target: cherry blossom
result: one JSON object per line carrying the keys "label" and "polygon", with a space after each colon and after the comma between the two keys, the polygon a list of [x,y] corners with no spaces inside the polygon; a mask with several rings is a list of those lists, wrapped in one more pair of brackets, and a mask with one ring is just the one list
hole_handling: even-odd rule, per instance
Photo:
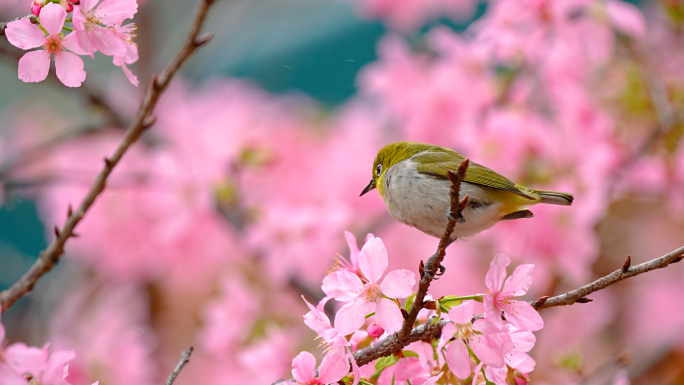
{"label": "cherry blossom", "polygon": [[119,38],[123,41],[126,51],[124,55],[113,55],[113,63],[118,66],[120,66],[129,80],[133,85],[138,86],[139,82],[136,76],[128,69],[127,64],[131,64],[137,62],[138,58],[138,46],[133,41],[133,39],[136,35],[137,26],[132,23],[123,25],[118,24],[113,27],[114,31]]}
{"label": "cherry blossom", "polygon": [[388,263],[387,251],[381,239],[376,237],[371,237],[364,245],[359,256],[359,263],[360,269],[363,274],[363,281],[359,276],[347,271],[335,271],[324,278],[322,288],[325,293],[339,301],[347,302],[336,314],[335,323],[342,334],[348,334],[360,328],[364,323],[366,314],[375,311],[376,323],[389,333],[393,333],[400,329],[403,319],[401,312],[397,304],[384,296],[392,298],[405,298],[412,294],[412,289],[415,284],[415,274],[411,271],[402,269],[389,272],[382,282],[378,284],[380,278],[386,270]]}
{"label": "cherry blossom", "polygon": [[510,337],[493,323],[489,321],[480,319],[473,323],[471,321],[474,314],[475,301],[467,301],[451,309],[448,316],[451,322],[444,326],[438,347],[439,352],[452,338],[457,337],[454,341],[448,344],[445,357],[451,371],[459,378],[464,379],[469,377],[472,372],[470,355],[468,350],[468,346],[477,358],[485,365],[496,368],[501,368],[505,366],[504,354],[513,348]]}
{"label": "cherry blossom", "polygon": [[522,330],[533,331],[540,330],[544,324],[542,319],[538,312],[532,308],[530,304],[524,301],[513,300],[513,298],[524,295],[532,284],[532,271],[535,265],[527,264],[518,266],[510,277],[504,282],[507,274],[506,267],[511,263],[510,258],[503,254],[497,254],[492,262],[486,276],[486,285],[489,290],[484,298],[485,312],[485,318],[497,324],[502,324],[500,313],[502,312],[510,323]]}
{"label": "cherry blossom", "polygon": [[320,304],[321,309],[315,307],[302,296],[302,298],[311,311],[304,315],[305,324],[318,333],[318,338],[322,338],[324,343],[332,347],[349,346],[350,344],[341,332],[331,326],[330,320],[322,309],[325,304]]}
{"label": "cherry blossom", "polygon": [[349,371],[349,363],[343,348],[337,348],[329,351],[322,361],[318,369],[318,375],[316,376],[315,366],[316,362],[315,358],[311,353],[304,351],[294,358],[292,362],[293,367],[292,372],[294,378],[298,384],[307,385],[324,385],[336,383],[342,379]]}
{"label": "cherry blossom", "polygon": [[[105,0],[100,3],[100,0],[82,0],[79,5],[74,7],[73,18],[74,32],[77,40],[83,51],[92,55],[95,51],[99,51],[108,56],[125,56],[128,49],[123,39],[118,35],[117,31],[106,27],[111,26],[120,25],[125,19],[129,19],[133,17],[137,11],[137,4],[136,0]],[[99,24],[104,24],[104,27]]]}
{"label": "cherry blossom", "polygon": [[33,24],[26,18],[15,21],[9,23],[5,32],[10,43],[22,49],[29,49],[42,46],[43,50],[27,52],[18,62],[18,77],[25,82],[40,82],[46,78],[50,67],[50,56],[54,55],[57,76],[64,85],[71,87],[78,87],[85,80],[86,74],[83,61],[78,55],[86,54],[76,41],[73,32],[65,37],[60,36],[66,17],[66,12],[64,8],[54,3],[49,3],[43,7],[40,13],[40,25],[50,34],[46,37],[40,27]]}

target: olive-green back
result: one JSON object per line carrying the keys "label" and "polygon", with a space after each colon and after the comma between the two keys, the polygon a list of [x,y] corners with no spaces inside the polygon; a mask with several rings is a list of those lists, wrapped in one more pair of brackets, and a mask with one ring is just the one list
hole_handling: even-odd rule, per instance
{"label": "olive-green back", "polygon": [[[410,159],[418,163],[417,169],[421,173],[442,179],[447,179],[447,172],[450,170],[455,172],[465,158],[461,155],[449,149],[441,147],[435,146],[428,150],[415,155]],[[531,200],[535,198],[526,194],[511,181],[505,177],[486,167],[473,162],[470,162],[464,181],[475,184],[502,190],[508,191]]]}

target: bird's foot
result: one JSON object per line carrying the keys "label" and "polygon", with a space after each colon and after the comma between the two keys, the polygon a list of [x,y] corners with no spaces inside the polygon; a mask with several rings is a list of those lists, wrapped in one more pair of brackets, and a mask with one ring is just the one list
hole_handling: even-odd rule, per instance
{"label": "bird's foot", "polygon": [[423,271],[423,274],[427,276],[432,280],[436,280],[440,277],[445,273],[446,267],[441,264],[437,267],[437,271],[433,275],[432,270],[432,265],[429,260]]}
{"label": "bird's foot", "polygon": [[446,216],[448,221],[455,221],[458,223],[465,223],[466,221],[465,217],[464,217],[463,213],[459,213],[459,217],[457,220],[454,216],[450,208],[449,209]]}

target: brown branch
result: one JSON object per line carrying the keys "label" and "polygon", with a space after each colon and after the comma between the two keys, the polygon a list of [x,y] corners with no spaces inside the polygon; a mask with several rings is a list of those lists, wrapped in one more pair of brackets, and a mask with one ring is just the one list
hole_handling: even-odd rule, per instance
{"label": "brown branch", "polygon": [[382,341],[354,353],[354,357],[359,367],[379,357],[386,356],[398,351],[409,344],[421,339],[429,339],[424,333],[434,333],[437,337],[441,332],[441,326],[431,326],[430,322],[414,329],[413,327],[419,312],[424,306],[423,301],[430,285],[438,271],[445,256],[445,250],[454,240],[452,236],[456,223],[459,219],[468,199],[467,194],[460,202],[460,185],[464,179],[470,161],[466,158],[459,167],[456,173],[449,171],[448,176],[450,183],[450,191],[451,205],[446,228],[444,233],[440,240],[436,253],[430,257],[424,266],[421,260],[420,271],[421,277],[419,287],[414,299],[413,305],[400,330],[396,333]]}
{"label": "brown branch", "polygon": [[[684,257],[684,246],[659,258],[635,266],[629,267],[623,273],[623,267],[596,281],[564,294],[553,297],[542,297],[538,300],[530,303],[534,308],[539,310],[551,307],[570,305],[577,302],[581,303],[592,301],[585,296],[630,277],[635,276],[653,270],[666,267],[670,264],[681,261]],[[442,320],[435,324],[429,321],[413,329],[407,341],[400,341],[397,333],[375,344],[354,353],[354,357],[359,366],[366,364],[378,358],[396,353],[409,344],[420,340],[429,341],[438,338],[441,334],[441,329],[448,321]]]}
{"label": "brown branch", "polygon": [[190,355],[193,353],[194,349],[191,345],[187,350],[183,351],[182,356],[180,360],[173,371],[170,373],[166,382],[166,385],[172,385],[183,368],[189,361]]}
{"label": "brown branch", "polygon": [[139,139],[143,131],[154,123],[153,111],[159,98],[180,67],[198,48],[211,40],[211,35],[198,35],[204,22],[209,8],[216,0],[202,0],[193,25],[183,47],[172,61],[159,75],[154,77],[149,86],[133,121],[129,126],[121,142],[112,155],[104,160],[104,165],[87,194],[77,209],[70,214],[56,237],[45,250],[41,252],[37,261],[20,279],[9,288],[0,293],[0,309],[4,312],[33,288],[39,278],[52,269],[63,253],[65,243],[73,234],[75,228],[104,189],[109,175],[132,144]]}
{"label": "brown branch", "polygon": [[589,300],[586,296],[590,294],[603,289],[622,280],[653,270],[667,267],[669,264],[679,262],[684,256],[684,246],[679,248],[663,256],[638,265],[629,267],[626,263],[619,269],[591,283],[561,295],[543,299],[543,297],[536,301],[531,302],[532,306],[539,310],[557,306],[564,306],[571,305],[577,302],[583,303]]}
{"label": "brown branch", "polygon": [[414,342],[423,340],[426,341],[431,341],[440,337],[442,328],[451,321],[441,320],[434,324],[430,318],[427,322],[412,329],[407,340],[401,341],[398,338],[398,333],[393,334],[385,339],[354,353],[354,358],[359,366],[369,363],[378,358],[391,355],[398,352],[404,347]]}
{"label": "brown branch", "polygon": [[440,240],[438,247],[437,252],[427,260],[427,262],[423,267],[421,261],[421,278],[414,302],[408,317],[404,322],[402,328],[398,333],[398,341],[406,341],[413,327],[419,311],[423,308],[423,300],[431,283],[440,267],[445,255],[445,249],[456,239],[451,239],[457,220],[461,217],[462,212],[469,197],[465,197],[459,202],[461,182],[465,179],[465,175],[470,161],[466,158],[461,164],[455,174],[451,170],[448,173],[450,184],[450,194],[451,202],[450,213],[448,216],[448,222],[444,233]]}

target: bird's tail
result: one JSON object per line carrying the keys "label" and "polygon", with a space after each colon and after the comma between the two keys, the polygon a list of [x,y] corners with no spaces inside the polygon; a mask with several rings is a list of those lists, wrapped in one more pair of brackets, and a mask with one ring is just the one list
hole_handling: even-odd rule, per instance
{"label": "bird's tail", "polygon": [[541,190],[534,190],[541,198],[541,203],[570,206],[573,203],[574,197],[573,195],[569,193],[553,191]]}

